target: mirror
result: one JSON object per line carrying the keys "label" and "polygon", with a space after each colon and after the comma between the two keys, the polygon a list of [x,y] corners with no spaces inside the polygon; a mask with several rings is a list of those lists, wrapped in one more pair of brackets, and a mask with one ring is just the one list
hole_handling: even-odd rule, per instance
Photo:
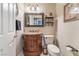
{"label": "mirror", "polygon": [[25,27],[43,27],[44,22],[43,24],[44,18],[44,13],[25,13],[25,17],[24,15],[25,19]]}

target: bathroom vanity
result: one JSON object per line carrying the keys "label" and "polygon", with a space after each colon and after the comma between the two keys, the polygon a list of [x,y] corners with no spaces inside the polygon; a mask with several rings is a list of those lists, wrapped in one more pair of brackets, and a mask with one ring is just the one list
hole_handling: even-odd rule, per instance
{"label": "bathroom vanity", "polygon": [[40,34],[24,34],[23,37],[24,46],[23,51],[25,56],[39,56],[42,52],[42,38]]}

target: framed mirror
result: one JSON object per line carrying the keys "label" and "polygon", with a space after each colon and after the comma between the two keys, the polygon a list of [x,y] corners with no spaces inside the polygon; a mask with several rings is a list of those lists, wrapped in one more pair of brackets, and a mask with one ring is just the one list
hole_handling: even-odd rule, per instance
{"label": "framed mirror", "polygon": [[24,22],[25,24],[24,23],[25,27],[43,27],[44,23],[44,13],[25,13],[24,16],[25,20]]}

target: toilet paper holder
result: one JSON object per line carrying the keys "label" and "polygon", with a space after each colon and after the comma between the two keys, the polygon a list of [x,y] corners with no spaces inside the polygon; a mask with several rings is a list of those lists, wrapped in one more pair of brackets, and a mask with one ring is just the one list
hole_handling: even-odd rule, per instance
{"label": "toilet paper holder", "polygon": [[78,51],[78,50],[70,45],[67,45],[68,48],[69,46],[72,50],[73,51],[79,52]]}
{"label": "toilet paper holder", "polygon": [[65,46],[70,48],[72,49],[70,49],[74,56],[77,56],[79,51],[75,48],[70,45]]}

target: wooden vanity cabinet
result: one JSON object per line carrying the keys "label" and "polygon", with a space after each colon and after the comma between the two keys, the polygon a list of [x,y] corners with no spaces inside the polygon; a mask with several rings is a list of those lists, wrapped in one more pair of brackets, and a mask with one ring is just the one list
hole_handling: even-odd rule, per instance
{"label": "wooden vanity cabinet", "polygon": [[39,56],[42,52],[42,38],[40,34],[35,34],[33,35],[24,35],[23,42],[24,42],[24,46],[23,51],[25,56]]}

